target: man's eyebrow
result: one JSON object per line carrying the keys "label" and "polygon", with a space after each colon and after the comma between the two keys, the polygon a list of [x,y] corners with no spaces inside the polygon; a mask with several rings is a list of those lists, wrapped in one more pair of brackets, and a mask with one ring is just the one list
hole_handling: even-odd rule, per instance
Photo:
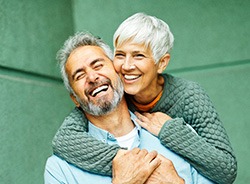
{"label": "man's eyebrow", "polygon": [[96,65],[94,64],[100,61],[104,61],[104,58],[98,58],[94,60],[90,63],[90,66]]}
{"label": "man's eyebrow", "polygon": [[[71,77],[72,77],[73,80],[77,74],[77,73],[82,72],[85,70],[82,68],[80,68],[75,71],[73,73]],[[100,61],[104,61],[104,59],[102,58],[98,58],[94,60],[90,63],[91,68],[96,62]]]}

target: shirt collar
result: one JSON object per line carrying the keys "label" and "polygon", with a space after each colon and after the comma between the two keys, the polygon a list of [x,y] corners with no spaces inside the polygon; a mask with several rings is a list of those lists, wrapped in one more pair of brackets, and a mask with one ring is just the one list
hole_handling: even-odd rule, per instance
{"label": "shirt collar", "polygon": [[[88,126],[89,134],[97,139],[103,141],[101,142],[107,143],[111,141],[112,143],[112,141],[116,141],[116,140],[113,134],[112,134],[107,131],[100,128],[99,128],[93,124],[89,121]],[[134,120],[136,120],[136,116],[130,111],[128,112],[130,112],[130,116],[132,121],[136,127],[138,131],[139,136],[141,131],[141,126]]]}

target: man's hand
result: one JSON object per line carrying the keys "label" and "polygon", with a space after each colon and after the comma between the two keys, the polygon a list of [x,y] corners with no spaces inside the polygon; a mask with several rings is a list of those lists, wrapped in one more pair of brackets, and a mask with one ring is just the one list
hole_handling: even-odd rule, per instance
{"label": "man's hand", "polygon": [[145,183],[146,184],[185,184],[185,181],[180,177],[175,169],[173,164],[172,161],[166,158],[161,155],[156,156],[161,159],[161,163],[159,167],[158,166],[155,170],[147,180]]}
{"label": "man's hand", "polygon": [[166,114],[161,112],[149,113],[142,113],[135,112],[135,114],[137,117],[137,118],[136,122],[140,124],[140,125],[151,133],[157,136],[158,136],[159,133],[162,127],[165,123],[168,120],[172,119],[171,117]]}
{"label": "man's hand", "polygon": [[143,184],[153,172],[160,164],[161,163],[161,159],[156,155],[158,155],[156,151],[149,152],[146,150],[141,150],[138,148],[134,148],[134,149],[129,151],[123,150],[118,151],[118,152],[116,156],[113,160],[113,170],[112,168],[113,174],[112,183],[115,184]]}

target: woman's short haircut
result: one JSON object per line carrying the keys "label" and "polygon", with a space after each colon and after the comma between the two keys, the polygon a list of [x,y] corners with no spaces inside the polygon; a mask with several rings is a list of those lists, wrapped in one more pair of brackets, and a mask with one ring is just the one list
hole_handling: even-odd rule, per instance
{"label": "woman's short haircut", "polygon": [[167,53],[169,53],[173,46],[174,41],[174,37],[170,30],[168,24],[162,20],[157,18],[153,16],[146,15],[145,13],[136,13],[122,22],[114,34],[113,39],[113,44],[115,49],[120,45],[126,41],[131,41],[138,44],[143,44],[151,49],[155,62],[158,63],[161,58]]}

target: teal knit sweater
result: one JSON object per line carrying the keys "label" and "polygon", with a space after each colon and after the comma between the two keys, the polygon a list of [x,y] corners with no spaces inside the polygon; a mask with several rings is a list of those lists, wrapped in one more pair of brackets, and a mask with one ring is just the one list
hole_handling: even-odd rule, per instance
{"label": "teal knit sweater", "polygon": [[[189,163],[205,176],[217,183],[224,184],[230,184],[235,180],[237,172],[237,162],[231,146],[226,132],[219,118],[217,113],[208,96],[202,88],[197,83],[189,81],[166,74],[163,74],[165,83],[162,97],[157,104],[150,112],[162,111],[174,119],[165,123],[160,132],[158,137],[163,145],[185,158]],[[87,120],[83,113],[79,109],[75,108],[65,120],[55,136],[52,142],[54,154],[55,154],[78,167],[87,171],[104,175],[112,175],[112,160],[120,148],[116,145],[108,145],[103,143],[88,135],[88,129]],[[130,101],[127,101],[130,110],[135,111],[136,109]],[[196,134],[185,124],[189,124],[198,133]]]}

